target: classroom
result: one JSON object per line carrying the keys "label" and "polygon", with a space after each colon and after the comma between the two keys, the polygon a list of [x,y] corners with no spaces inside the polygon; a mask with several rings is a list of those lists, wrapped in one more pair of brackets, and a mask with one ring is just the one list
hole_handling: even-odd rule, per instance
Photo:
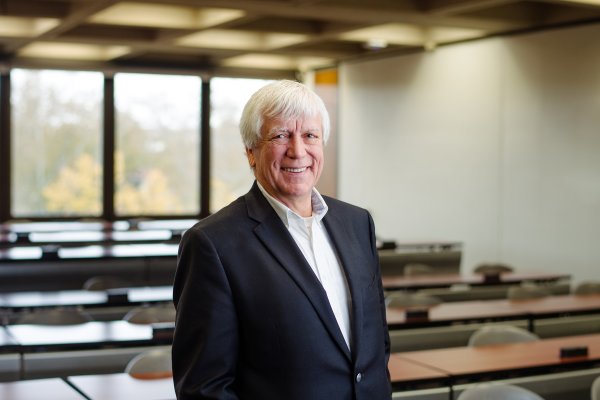
{"label": "classroom", "polygon": [[[324,149],[324,168],[316,187],[320,193],[368,210],[374,226],[391,353],[388,364],[393,399],[438,400],[503,399],[600,400],[600,276],[595,254],[600,237],[600,0],[98,0],[0,0],[0,399],[176,399],[170,361],[176,319],[173,288],[181,242],[188,229],[247,193],[255,180],[238,127],[244,105],[256,90],[282,78],[305,83],[324,101],[331,121],[331,134]],[[361,373],[356,373],[352,385],[361,385]]]}

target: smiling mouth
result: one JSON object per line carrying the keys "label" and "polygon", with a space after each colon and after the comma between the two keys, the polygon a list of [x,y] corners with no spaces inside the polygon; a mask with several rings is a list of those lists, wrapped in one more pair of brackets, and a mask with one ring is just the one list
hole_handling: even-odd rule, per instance
{"label": "smiling mouth", "polygon": [[286,172],[299,173],[304,172],[307,168],[308,167],[303,167],[301,168],[281,168]]}

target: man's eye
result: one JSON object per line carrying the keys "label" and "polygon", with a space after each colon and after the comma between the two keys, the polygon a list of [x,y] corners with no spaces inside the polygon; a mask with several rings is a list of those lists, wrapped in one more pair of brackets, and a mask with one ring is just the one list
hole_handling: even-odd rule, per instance
{"label": "man's eye", "polygon": [[289,135],[285,133],[282,133],[275,135],[270,138],[270,141],[276,143],[285,143],[288,141],[289,137]]}

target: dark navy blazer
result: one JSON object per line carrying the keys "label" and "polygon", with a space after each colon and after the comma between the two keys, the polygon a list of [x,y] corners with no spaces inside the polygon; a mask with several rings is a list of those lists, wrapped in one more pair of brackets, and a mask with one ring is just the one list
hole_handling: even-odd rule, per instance
{"label": "dark navy blazer", "polygon": [[388,370],[389,342],[373,222],[368,211],[325,196],[329,209],[323,221],[343,266],[351,294],[352,352],[348,349],[323,288],[283,223],[255,183],[249,192],[215,214],[201,221],[185,233],[181,242],[174,285],[174,303],[178,310],[173,345],[173,371],[178,400],[199,399],[292,400],[382,400],[392,398]]}

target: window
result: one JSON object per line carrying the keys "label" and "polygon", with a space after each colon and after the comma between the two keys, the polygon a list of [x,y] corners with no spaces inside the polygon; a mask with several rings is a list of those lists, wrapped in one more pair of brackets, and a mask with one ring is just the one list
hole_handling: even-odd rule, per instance
{"label": "window", "polygon": [[99,216],[102,212],[102,165],[101,161],[103,74],[94,72],[13,69],[11,73],[11,88],[12,142],[11,178],[12,192],[11,205],[12,215],[16,217],[30,216],[41,217],[64,216]]}
{"label": "window", "polygon": [[115,214],[120,216],[143,215],[149,216],[164,215],[190,215],[199,213],[200,142],[199,138],[201,81],[199,77],[185,76],[118,73],[114,78],[115,96]]}
{"label": "window", "polygon": [[239,120],[244,106],[252,94],[270,81],[254,79],[215,78],[211,79],[211,155],[210,212],[215,212],[249,190],[254,178],[253,174],[249,167],[245,154],[244,146],[239,131]]}

